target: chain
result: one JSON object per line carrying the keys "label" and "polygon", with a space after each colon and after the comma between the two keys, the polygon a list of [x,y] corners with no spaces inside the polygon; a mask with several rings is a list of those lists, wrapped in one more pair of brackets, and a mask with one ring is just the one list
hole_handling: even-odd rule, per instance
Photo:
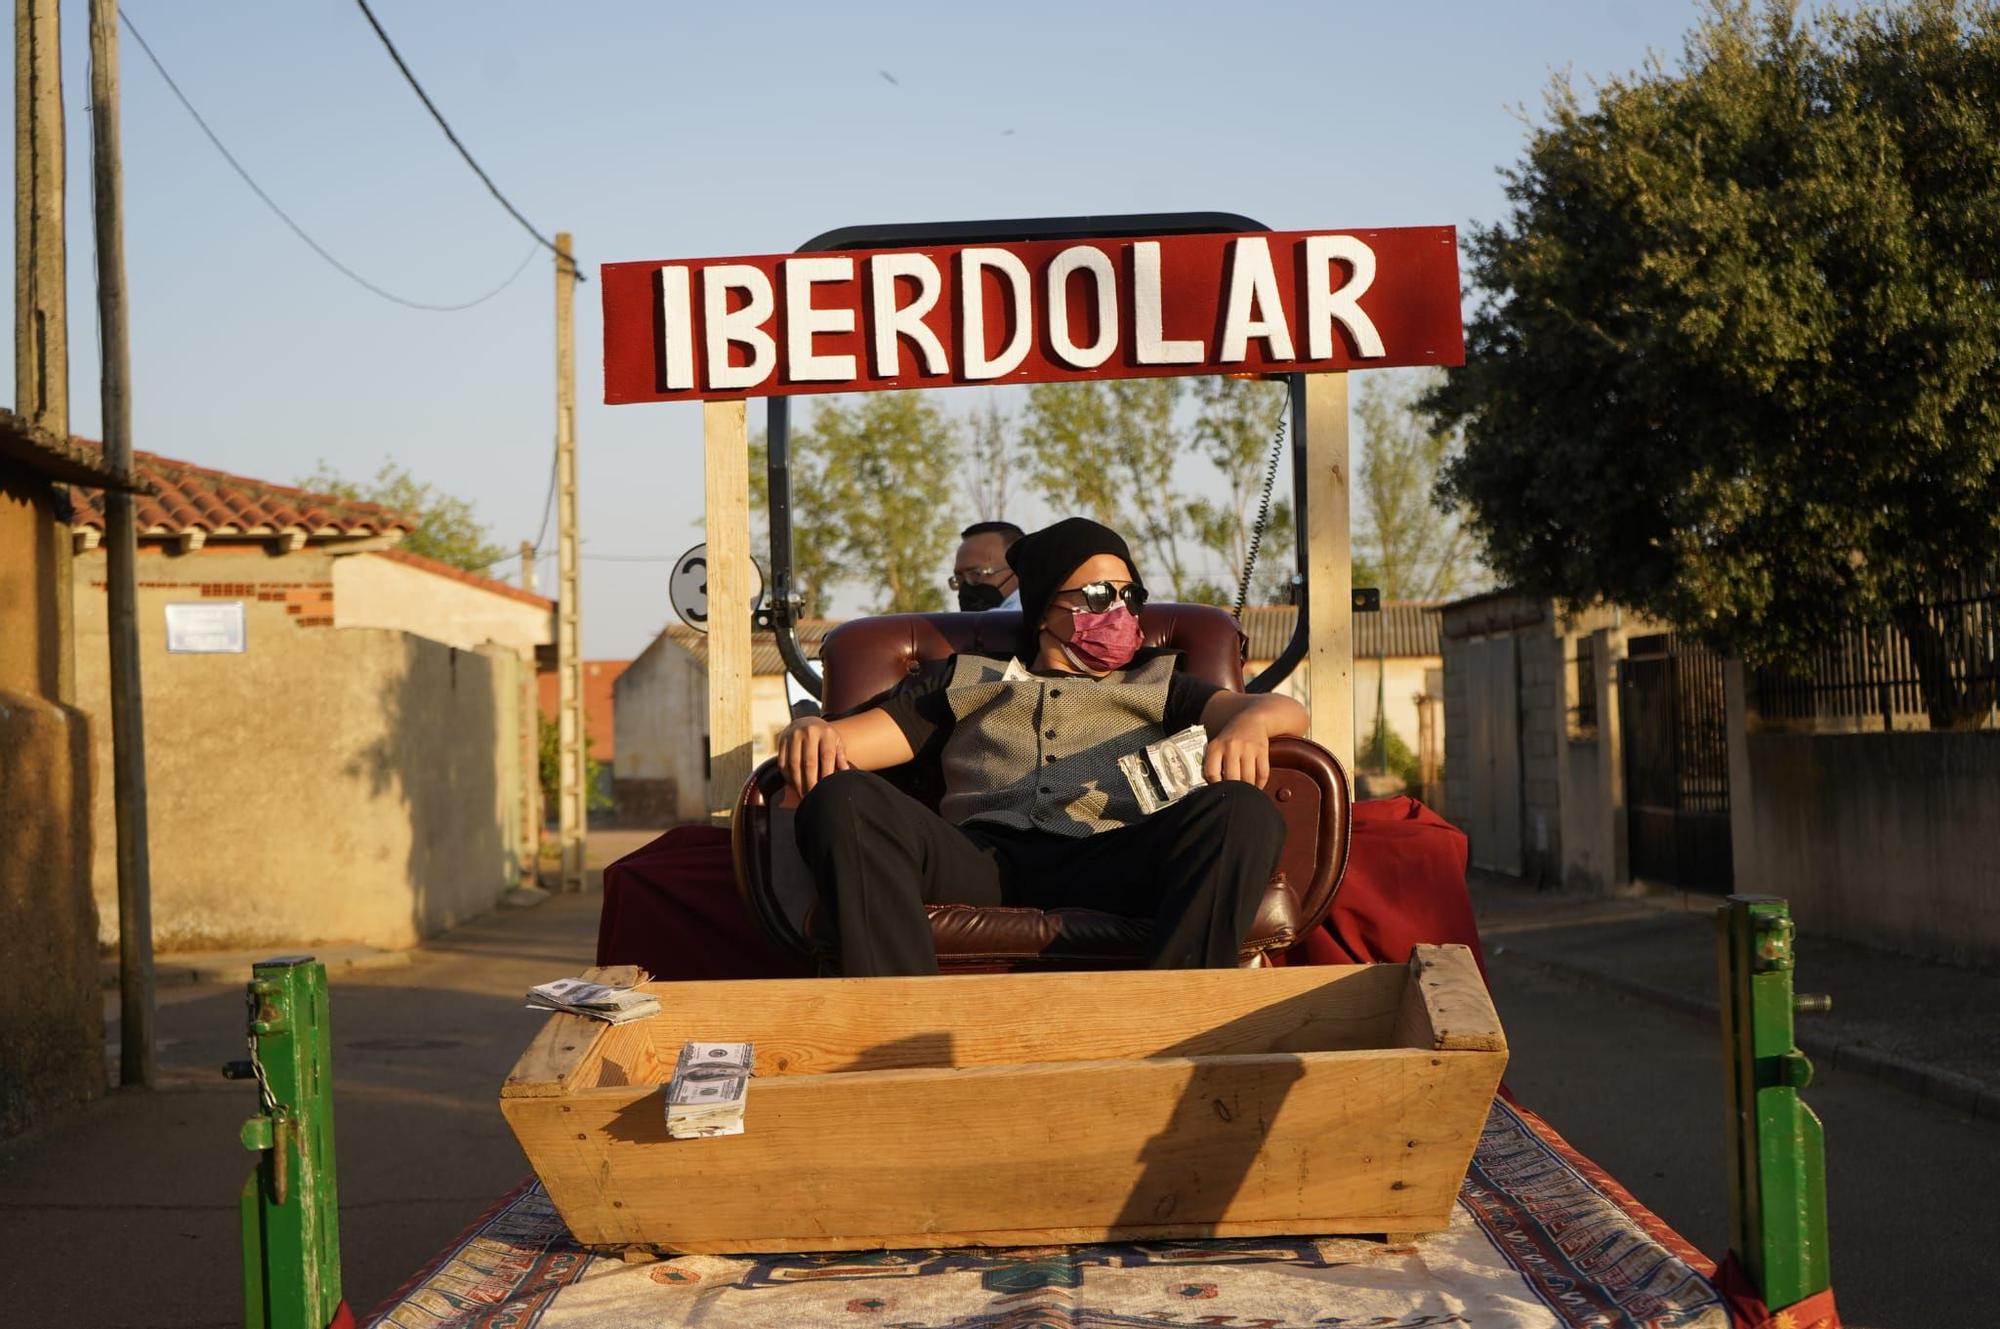
{"label": "chain", "polygon": [[[276,1115],[277,1103],[259,1053],[259,1039],[253,1028],[247,1038],[249,1058],[258,1086],[263,1109],[267,1114]],[[253,1026],[257,1017],[258,999],[256,992],[246,989],[246,1002],[249,1018]]]}
{"label": "chain", "polygon": [[1234,608],[1235,616],[1240,620],[1245,608],[1263,537],[1269,521],[1274,486],[1280,467],[1289,420],[1289,400],[1280,409],[1262,489],[1259,511],[1251,532]]}

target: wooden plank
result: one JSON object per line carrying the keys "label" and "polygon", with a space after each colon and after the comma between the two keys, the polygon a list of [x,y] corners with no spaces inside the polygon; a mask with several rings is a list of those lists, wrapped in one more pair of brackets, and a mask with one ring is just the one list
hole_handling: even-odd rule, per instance
{"label": "wooden plank", "polygon": [[[593,1055],[596,1042],[614,1026],[588,1017],[559,1013],[550,1016],[509,1073],[501,1089],[502,1097],[553,1097],[568,1092],[578,1071],[588,1065],[594,1067]],[[622,987],[641,983],[647,976],[639,967],[627,965],[586,969],[580,977],[595,982]]]}
{"label": "wooden plank", "polygon": [[1309,643],[1306,661],[1310,711],[1309,736],[1333,753],[1352,772],[1354,755],[1353,647],[1349,472],[1349,411],[1347,374],[1343,372],[1312,373],[1304,376],[1303,424],[1297,443],[1306,456],[1306,539]]}
{"label": "wooden plank", "polygon": [[754,595],[748,513],[748,441],[744,401],[710,401],[703,405],[708,596],[708,742],[711,755],[708,806],[713,813],[731,810],[751,771],[752,599]]}
{"label": "wooden plank", "polygon": [[[1402,965],[1199,971],[972,975],[940,977],[677,983],[657,986],[664,1006],[661,1015],[614,1030],[596,1054],[617,1067],[609,1083],[636,1082],[654,1065],[671,1068],[685,1039],[753,1042],[759,1076],[1229,1053],[1297,1052],[1386,1046],[1408,982]],[[605,1082],[586,1073],[578,1086]]]}
{"label": "wooden plank", "polygon": [[1468,946],[1454,945],[1418,945],[1412,948],[1406,992],[1397,1019],[1395,1041],[1399,1046],[1454,1051],[1506,1051],[1507,1043],[1496,1012]]}
{"label": "wooden plank", "polygon": [[668,1141],[656,1087],[595,1088],[553,1099],[506,1098],[502,1108],[567,1224],[584,1243],[651,1243],[686,1251],[821,1250],[945,1244],[1020,1244],[1236,1234],[1420,1231],[1444,1226],[1504,1064],[1505,1055],[1395,1049],[1237,1057],[1167,1058],[761,1078],[751,1082],[743,1136]]}

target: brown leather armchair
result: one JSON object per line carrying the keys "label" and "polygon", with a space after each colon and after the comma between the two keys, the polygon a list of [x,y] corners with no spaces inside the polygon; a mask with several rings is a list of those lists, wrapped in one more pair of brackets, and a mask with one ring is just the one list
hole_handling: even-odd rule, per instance
{"label": "brown leather armchair", "polygon": [[[1240,956],[1245,967],[1266,964],[1272,954],[1289,948],[1327,916],[1346,865],[1351,824],[1348,774],[1325,748],[1303,738],[1281,738],[1272,743],[1269,793],[1287,825],[1287,844]],[[937,905],[928,907],[941,968],[945,973],[1042,969],[1134,968],[1143,961],[1151,934],[1151,922],[1092,910]],[[830,718],[853,713],[880,699],[923,663],[965,651],[1009,655],[1020,628],[1018,613],[892,615],[851,621],[829,633],[821,647],[824,711]],[[765,761],[745,784],[732,823],[736,878],[751,913],[779,946],[816,959],[829,971],[837,962],[837,948],[826,930],[813,887],[789,834],[792,797],[773,761]],[[1234,618],[1222,609],[1202,605],[1154,604],[1141,612],[1145,644],[1182,651],[1190,674],[1218,686],[1241,691],[1244,639]],[[913,762],[881,774],[934,808],[942,791],[934,764]]]}

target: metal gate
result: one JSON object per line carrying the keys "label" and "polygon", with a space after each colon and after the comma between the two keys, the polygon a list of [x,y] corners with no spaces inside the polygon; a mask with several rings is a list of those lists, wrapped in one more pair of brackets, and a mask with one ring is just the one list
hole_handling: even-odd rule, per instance
{"label": "metal gate", "polygon": [[1621,677],[1621,724],[1625,758],[1630,873],[1633,879],[1669,883],[1692,889],[1727,891],[1733,880],[1729,817],[1727,730],[1722,661],[1713,652],[1667,634],[1631,638]]}

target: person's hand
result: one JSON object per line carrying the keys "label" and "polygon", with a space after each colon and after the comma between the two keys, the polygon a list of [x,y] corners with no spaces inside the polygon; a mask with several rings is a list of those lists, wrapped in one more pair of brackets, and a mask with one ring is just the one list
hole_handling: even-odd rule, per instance
{"label": "person's hand", "polygon": [[1261,788],[1270,774],[1269,735],[1265,726],[1253,711],[1244,711],[1235,716],[1208,741],[1204,761],[1203,776],[1210,784],[1225,780],[1240,780]]}
{"label": "person's hand", "polygon": [[802,798],[823,778],[851,768],[840,733],[831,723],[817,716],[806,716],[795,720],[779,734],[776,745],[779,768],[796,794]]}

